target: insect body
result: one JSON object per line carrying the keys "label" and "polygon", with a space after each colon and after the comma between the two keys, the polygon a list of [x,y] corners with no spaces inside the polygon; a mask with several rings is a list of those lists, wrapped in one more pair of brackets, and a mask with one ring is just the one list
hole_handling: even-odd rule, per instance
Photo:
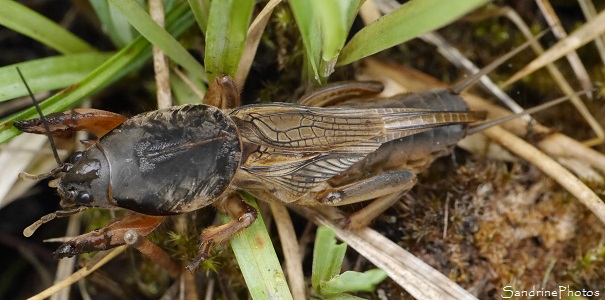
{"label": "insect body", "polygon": [[[319,184],[346,171],[371,153],[366,166],[377,164],[377,154],[412,143],[411,139],[429,139],[428,143],[440,149],[429,149],[428,157],[443,152],[465,135],[463,125],[484,119],[484,114],[479,112],[467,112],[463,100],[450,97],[449,110],[412,108],[408,106],[430,106],[434,100],[415,102],[423,97],[416,94],[412,97],[391,98],[386,100],[383,108],[318,108],[287,104],[249,105],[236,110],[227,115],[215,107],[204,105],[187,105],[145,113],[131,118],[104,136],[86,151],[74,154],[69,171],[60,176],[58,191],[68,204],[107,208],[117,206],[150,215],[169,215],[187,212],[209,205],[225,191],[232,181],[240,188],[259,190],[245,180],[252,178],[265,187],[260,189],[273,191],[277,200],[288,203],[300,201],[308,205],[320,204],[301,198]],[[427,147],[402,148],[400,153],[408,156],[407,160],[417,160],[420,152],[426,153]],[[27,121],[16,123],[19,128],[32,131]],[[409,139],[404,138],[426,132],[427,134]],[[377,151],[383,145],[386,150]],[[277,189],[288,190],[281,193]]]}
{"label": "insect body", "polygon": [[[465,133],[467,125],[484,119],[485,113],[469,111],[461,98],[445,90],[366,101],[362,104],[346,99],[324,103],[335,107],[320,107],[281,103],[245,106],[228,112],[203,104],[181,106],[145,113],[126,120],[122,116],[95,110],[74,110],[47,116],[53,133],[84,129],[102,136],[87,149],[74,155],[70,162],[53,172],[64,210],[44,218],[27,231],[30,235],[38,225],[55,217],[75,213],[89,207],[124,208],[137,213],[100,230],[103,234],[91,233],[80,236],[60,247],[55,255],[62,257],[95,250],[104,250],[124,243],[119,229],[135,227],[143,236],[162,223],[163,217],[145,217],[180,214],[213,204],[236,219],[229,230],[219,229],[219,238],[209,238],[202,233],[202,240],[208,240],[200,253],[200,260],[207,255],[211,243],[224,240],[251,223],[256,216],[244,203],[232,196],[235,189],[243,189],[264,200],[309,206],[322,205],[341,205],[398,195],[410,189],[415,184],[415,174],[430,164],[437,156],[445,154]],[[26,132],[43,133],[41,119],[15,122],[15,126]],[[304,100],[306,104],[317,104],[332,87]],[[225,77],[215,83],[222,90],[229,91],[229,78]],[[111,120],[111,122],[93,122],[93,120]],[[354,87],[349,83],[337,87]],[[381,205],[383,211],[390,205]]]}
{"label": "insect body", "polygon": [[[44,217],[23,231],[28,237],[42,224],[56,217],[71,215],[91,207],[128,209],[133,213],[99,230],[79,236],[62,245],[54,254],[58,257],[68,257],[81,253],[112,248],[125,243],[125,230],[134,230],[143,237],[157,228],[167,216],[191,211],[211,205],[234,220],[221,226],[207,228],[202,232],[198,257],[186,268],[193,270],[208,256],[213,243],[222,243],[256,220],[256,210],[245,203],[234,191],[243,189],[262,200],[308,206],[327,205],[338,206],[376,199],[371,204],[346,219],[350,228],[363,227],[385,210],[416,184],[416,174],[427,168],[437,157],[447,154],[455,144],[467,134],[470,125],[485,119],[485,112],[470,111],[458,93],[523,48],[523,46],[494,62],[482,71],[450,89],[359,101],[358,96],[379,94],[383,86],[375,83],[343,83],[327,86],[302,98],[298,104],[280,103],[249,105],[229,110],[238,106],[239,96],[233,80],[226,76],[218,77],[210,87],[205,102],[213,105],[192,104],[144,113],[129,119],[114,113],[88,109],[77,109],[32,120],[14,122],[15,126],[25,132],[61,135],[78,130],[85,130],[101,138],[87,142],[89,147],[49,173],[35,178],[55,176],[53,183],[62,197],[61,210]],[[545,107],[538,107],[525,112],[529,114]],[[558,99],[547,105],[553,105],[567,99]],[[470,130],[478,131],[481,125]]]}

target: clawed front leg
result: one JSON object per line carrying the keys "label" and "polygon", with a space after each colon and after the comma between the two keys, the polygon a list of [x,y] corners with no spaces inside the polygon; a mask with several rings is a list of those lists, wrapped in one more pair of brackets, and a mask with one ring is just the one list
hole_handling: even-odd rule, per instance
{"label": "clawed front leg", "polygon": [[166,217],[153,216],[149,216],[135,213],[131,213],[120,219],[114,221],[102,228],[79,236],[61,245],[54,253],[56,258],[60,258],[71,257],[75,255],[95,251],[101,251],[110,249],[125,244],[124,236],[129,230],[133,230],[141,236],[146,236],[158,227],[164,221]]}
{"label": "clawed front leg", "polygon": [[[108,132],[127,120],[127,118],[119,114],[101,110],[93,109],[85,109],[80,108],[62,112],[50,114],[45,117],[52,135],[62,137],[69,137],[76,131],[85,131],[94,135],[98,138],[102,137]],[[15,127],[24,132],[42,134],[46,134],[42,121],[38,118],[29,120],[18,120],[13,123]]]}
{"label": "clawed front leg", "polygon": [[213,204],[220,212],[229,216],[233,220],[225,224],[218,226],[214,226],[204,229],[200,236],[200,243],[197,257],[186,267],[189,271],[194,272],[203,261],[210,256],[210,252],[213,245],[222,243],[227,241],[236,234],[251,225],[257,218],[257,212],[255,208],[247,204],[243,200],[238,194],[233,193]]}

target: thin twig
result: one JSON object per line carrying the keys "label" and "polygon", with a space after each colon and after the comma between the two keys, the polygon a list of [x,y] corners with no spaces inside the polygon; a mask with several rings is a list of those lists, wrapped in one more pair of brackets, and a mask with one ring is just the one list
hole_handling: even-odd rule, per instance
{"label": "thin twig", "polygon": [[[546,70],[550,73],[557,85],[566,96],[571,96],[571,102],[589,125],[597,137],[594,139],[583,142],[587,145],[590,146],[602,143],[605,138],[605,133],[599,122],[595,119],[582,101],[578,96],[572,96],[575,92],[571,85],[559,69],[552,62],[545,65]],[[509,7],[506,7],[502,9],[504,15],[515,24],[526,38],[530,39],[531,33],[530,29],[517,12]],[[537,55],[541,55],[546,51],[539,43],[535,42],[531,44],[532,48]]]}
{"label": "thin twig", "polygon": [[[76,263],[77,257],[73,257],[69,258],[65,258],[59,261],[55,277],[53,284],[56,284],[61,281],[69,277],[73,272],[74,267]],[[78,234],[80,229],[80,223],[81,215],[78,214],[70,216],[66,232],[66,236],[74,236]],[[51,300],[69,299],[70,285],[51,297]]]}
{"label": "thin twig", "polygon": [[96,264],[89,268],[86,267],[81,269],[74,273],[69,277],[62,281],[50,287],[36,295],[27,299],[29,300],[41,300],[51,296],[66,287],[84,278],[104,265],[123,252],[128,246],[121,246],[114,249],[106,254],[104,253],[97,254],[97,256],[104,255]]}
{"label": "thin twig", "polygon": [[176,67],[172,69],[178,77],[190,88],[199,99],[199,103],[200,102],[204,99],[205,95],[205,93],[196,86],[184,73],[177,68]]}
{"label": "thin twig", "polygon": [[304,280],[304,275],[302,267],[302,258],[299,251],[299,246],[290,216],[286,208],[283,204],[271,202],[270,206],[278,231],[284,255],[288,281],[294,300],[302,300],[306,299],[306,286]]}
{"label": "thin twig", "polygon": [[507,149],[528,161],[541,170],[550,177],[556,181],[588,208],[605,224],[605,203],[589,188],[570,172],[548,156],[517,136],[499,127],[493,127],[482,132],[487,136]]}
{"label": "thin twig", "polygon": [[[427,33],[420,37],[424,41],[432,44],[436,46],[440,54],[442,55],[458,68],[463,68],[472,74],[480,72],[480,70],[474,63],[465,57],[464,57],[462,53],[448,43],[442,36],[435,32],[431,33]],[[490,79],[486,74],[479,79],[478,84],[488,90],[510,109],[516,113],[523,111],[523,108],[519,105]],[[529,121],[532,118],[529,116],[524,117]]]}
{"label": "thin twig", "polygon": [[[567,37],[567,33],[561,24],[559,19],[554,9],[548,0],[535,0],[543,15],[551,28],[553,33],[559,40]],[[585,91],[590,91],[593,89],[591,81],[587,71],[575,50],[565,55],[568,60],[580,83]],[[589,94],[589,98],[592,99],[592,94]]]}
{"label": "thin twig", "polygon": [[[591,21],[598,14],[592,0],[577,0],[582,10],[587,21]],[[601,59],[601,63],[605,64],[605,36],[601,34],[594,41]]]}
{"label": "thin twig", "polygon": [[476,299],[474,296],[441,273],[379,233],[367,227],[356,231],[347,230],[334,225],[330,218],[324,216],[323,212],[332,213],[336,209],[332,207],[325,207],[320,210],[313,210],[301,207],[291,206],[295,211],[305,216],[318,225],[323,225],[332,228],[338,238],[346,243],[375,265],[385,271],[387,275],[417,299]]}
{"label": "thin twig", "polygon": [[[154,45],[153,48],[153,60],[157,92],[158,109],[168,108],[172,106],[172,102],[169,78],[169,69],[167,60],[161,49]],[[163,2],[162,0],[150,0],[149,5],[150,15],[155,22],[163,28],[165,24],[165,16]]]}
{"label": "thin twig", "polygon": [[580,28],[569,34],[569,36],[561,40],[551,47],[544,53],[529,63],[522,69],[508,79],[505,83],[505,85],[509,85],[519,80],[549,63],[554,61],[586,44],[605,32],[605,27],[601,25],[605,22],[605,11],[601,11],[594,19],[583,24]]}
{"label": "thin twig", "polygon": [[214,295],[214,288],[216,284],[215,280],[213,278],[209,278],[207,282],[206,289],[205,300],[211,300],[215,298]]}
{"label": "thin twig", "polygon": [[245,45],[235,79],[240,93],[243,88],[244,84],[249,72],[264,30],[269,20],[273,9],[283,0],[270,0],[265,6],[251,24],[248,31]]}
{"label": "thin twig", "polygon": [[[198,291],[196,287],[195,276],[195,275],[189,272],[182,272],[181,275],[181,280],[183,289],[182,291],[184,292],[185,296],[184,298],[188,300],[196,300],[200,299],[200,296]],[[183,294],[182,292],[181,295]]]}
{"label": "thin twig", "polygon": [[[605,131],[598,121],[595,119],[579,97],[573,95],[575,91],[553,62],[548,62],[545,66],[559,87],[565,95],[571,97],[571,101],[578,111],[589,125],[597,137],[583,142],[583,143],[589,146],[601,144],[605,139]],[[529,28],[517,12],[509,7],[502,7],[470,15],[464,18],[470,20],[501,16],[505,17],[515,24],[520,31],[528,40],[534,52],[540,56],[545,52],[543,47],[535,40]],[[466,69],[472,73],[474,73],[478,70],[476,66],[462,55],[454,48],[448,45],[445,40],[436,33],[428,33],[423,36],[422,39],[437,46],[440,53],[458,67]],[[485,76],[480,79],[479,84],[487,89],[515,112],[520,112],[522,109],[507,95],[501,90],[509,84],[509,81],[498,87]],[[387,13],[395,9],[400,5],[392,0],[381,0],[379,6],[382,13]]]}
{"label": "thin twig", "polygon": [[365,25],[367,25],[373,22],[382,16],[382,15],[378,9],[375,2],[372,0],[366,0],[360,9],[360,14],[361,18]]}

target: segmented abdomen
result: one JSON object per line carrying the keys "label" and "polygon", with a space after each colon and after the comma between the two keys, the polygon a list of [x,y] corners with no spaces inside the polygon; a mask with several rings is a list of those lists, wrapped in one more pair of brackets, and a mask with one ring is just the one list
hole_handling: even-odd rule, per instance
{"label": "segmented abdomen", "polygon": [[[399,170],[410,170],[416,173],[422,172],[438,157],[448,154],[459,140],[465,137],[466,131],[466,125],[457,124],[436,128],[392,141],[384,144],[377,150],[366,157],[341,174],[332,178],[330,182],[334,185],[340,185],[377,175],[384,172]],[[389,98],[365,100],[361,102],[351,101],[342,102],[338,106],[377,108],[408,108],[429,109],[444,112],[459,112],[468,112],[468,107],[461,97],[453,94],[447,90],[438,90],[419,93],[399,95]],[[477,122],[484,118],[483,113],[469,114],[469,118],[476,118]]]}

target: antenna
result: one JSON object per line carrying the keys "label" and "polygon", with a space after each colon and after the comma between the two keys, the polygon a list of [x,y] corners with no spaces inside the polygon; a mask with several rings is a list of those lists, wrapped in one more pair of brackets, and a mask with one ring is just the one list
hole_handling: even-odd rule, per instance
{"label": "antenna", "polygon": [[537,41],[547,33],[551,31],[549,27],[538,34],[531,40],[529,40],[524,43],[508,53],[500,57],[495,60],[478,72],[473,74],[462,80],[454,84],[450,89],[451,92],[455,94],[459,94],[463,91],[477,82],[479,78],[489,73],[520,52],[526,48],[535,40]]}
{"label": "antenna", "polygon": [[569,100],[571,97],[584,95],[592,91],[580,91],[568,96],[558,98],[534,107],[528,109],[518,113],[507,116],[502,118],[484,122],[474,126],[470,126],[467,131],[467,135],[469,135],[482,131],[486,129],[506,122],[520,117],[526,115],[532,114],[543,110],[550,107],[561,103]]}
{"label": "antenna", "polygon": [[33,94],[25,79],[20,70],[17,66],[16,69],[29,94],[38,113],[42,122],[48,137],[53,153],[54,157],[57,162],[59,166],[63,166],[63,163],[60,158],[56,149],[56,146],[49,127],[48,123],[43,114],[40,108],[38,103]]}

